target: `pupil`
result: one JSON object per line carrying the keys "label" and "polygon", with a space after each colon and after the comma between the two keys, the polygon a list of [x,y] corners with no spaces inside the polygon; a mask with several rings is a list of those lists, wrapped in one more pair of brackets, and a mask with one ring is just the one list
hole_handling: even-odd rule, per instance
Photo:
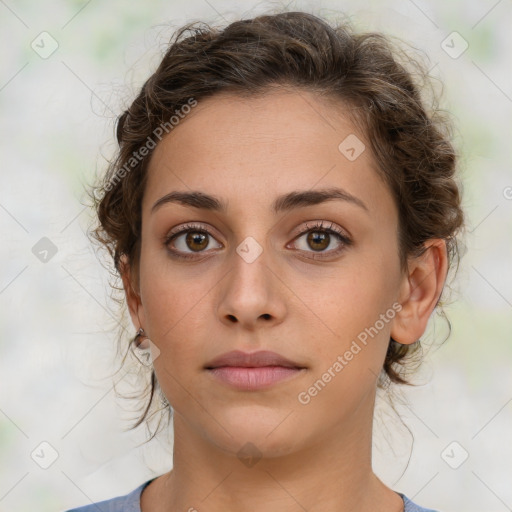
{"label": "pupil", "polygon": [[315,250],[321,250],[326,248],[329,244],[321,243],[326,241],[329,242],[329,235],[328,233],[316,232],[312,232],[308,237],[308,241],[313,246],[311,247]]}
{"label": "pupil", "polygon": [[[192,232],[187,234],[186,241],[190,249],[194,250],[194,251],[203,249],[208,245],[207,241],[206,236],[205,234],[197,232],[193,233]],[[192,246],[197,243],[201,246],[197,249],[196,249]]]}
{"label": "pupil", "polygon": [[[308,237],[308,241],[311,245],[314,250],[320,250],[324,249],[329,245],[324,243],[329,241],[329,236],[327,233],[317,232],[311,232]],[[186,241],[189,246],[192,250],[198,250],[204,249],[207,244],[206,235],[201,233],[196,232],[194,233],[188,233]],[[192,246],[197,243],[200,247],[195,249]]]}

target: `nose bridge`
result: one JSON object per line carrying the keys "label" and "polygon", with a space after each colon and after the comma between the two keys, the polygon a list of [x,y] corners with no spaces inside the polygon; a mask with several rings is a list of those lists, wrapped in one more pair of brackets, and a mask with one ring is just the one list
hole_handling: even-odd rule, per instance
{"label": "nose bridge", "polygon": [[237,320],[249,327],[260,318],[267,319],[278,318],[283,314],[284,308],[278,290],[275,285],[275,277],[270,268],[272,257],[268,250],[268,244],[260,243],[255,237],[247,236],[236,247],[230,259],[231,268],[224,284],[219,306],[219,313],[222,319]]}
{"label": "nose bridge", "polygon": [[269,254],[266,244],[261,243],[252,236],[248,236],[235,247],[235,254],[233,254],[232,267],[231,286],[234,286],[236,293],[246,301],[251,298],[255,302],[261,302],[269,292],[267,288],[269,284],[268,275],[270,271],[268,267]]}

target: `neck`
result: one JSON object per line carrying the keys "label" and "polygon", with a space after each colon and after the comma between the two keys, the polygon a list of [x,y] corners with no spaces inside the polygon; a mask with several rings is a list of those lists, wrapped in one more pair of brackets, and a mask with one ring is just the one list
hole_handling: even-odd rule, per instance
{"label": "neck", "polygon": [[[367,411],[358,411],[354,415],[352,423],[341,430],[338,424],[326,429],[300,449],[280,448],[285,451],[278,456],[268,455],[278,453],[271,450],[260,458],[256,456],[241,459],[236,453],[221,449],[199,431],[195,431],[179,413],[173,415],[174,436],[173,469],[149,486],[142,496],[141,507],[143,512],[156,512],[172,510],[222,512],[233,510],[240,512],[299,512],[319,510],[323,512],[370,512],[377,508],[384,512],[403,512],[403,500],[382,483],[373,472],[371,465],[372,414]],[[362,427],[359,416],[369,418]]]}

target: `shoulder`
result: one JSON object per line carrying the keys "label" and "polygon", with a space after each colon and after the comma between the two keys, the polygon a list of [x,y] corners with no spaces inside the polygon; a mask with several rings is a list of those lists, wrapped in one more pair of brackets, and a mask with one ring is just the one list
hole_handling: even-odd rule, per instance
{"label": "shoulder", "polygon": [[66,512],[140,512],[140,498],[143,490],[153,479],[145,482],[132,491],[125,495],[94,503],[65,511]]}
{"label": "shoulder", "polygon": [[[143,489],[153,481],[152,479],[145,482],[129,493],[125,495],[120,496],[110,499],[77,508],[67,510],[66,512],[98,512],[99,509],[102,512],[141,512],[140,507],[140,499]],[[438,512],[434,510],[421,507],[412,501],[406,496],[400,493],[398,493],[402,498],[404,502],[404,512]]]}
{"label": "shoulder", "polygon": [[412,501],[406,496],[400,493],[398,493],[402,498],[404,502],[404,512],[439,512],[432,509],[425,508],[418,505]]}

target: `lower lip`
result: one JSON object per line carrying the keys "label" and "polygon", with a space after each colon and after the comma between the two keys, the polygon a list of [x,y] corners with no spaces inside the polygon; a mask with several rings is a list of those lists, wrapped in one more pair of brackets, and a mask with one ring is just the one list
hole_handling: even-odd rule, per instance
{"label": "lower lip", "polygon": [[239,389],[248,390],[256,390],[268,387],[297,375],[303,371],[303,369],[278,366],[267,366],[263,367],[219,367],[207,370],[216,378]]}

